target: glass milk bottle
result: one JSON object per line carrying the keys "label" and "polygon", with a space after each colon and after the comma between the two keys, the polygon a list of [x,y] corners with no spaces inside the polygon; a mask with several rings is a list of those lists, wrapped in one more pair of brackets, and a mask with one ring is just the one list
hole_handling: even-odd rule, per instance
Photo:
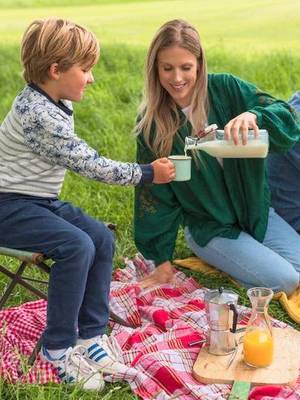
{"label": "glass milk bottle", "polygon": [[273,344],[272,327],[269,315],[268,314],[268,305],[273,296],[273,292],[271,289],[262,287],[255,287],[248,290],[247,293],[252,305],[252,312],[246,328],[245,334],[243,338],[244,362],[253,367],[267,367],[272,363],[273,357]]}
{"label": "glass milk bottle", "polygon": [[228,140],[224,139],[224,130],[217,130],[201,138],[189,136],[185,138],[185,153],[189,150],[200,150],[205,152],[214,157],[223,158],[264,158],[267,156],[269,147],[268,132],[265,130],[260,130],[256,138],[253,130],[249,130],[248,135],[248,142],[244,145],[242,142],[241,132],[240,135],[239,143],[235,144],[232,139]]}

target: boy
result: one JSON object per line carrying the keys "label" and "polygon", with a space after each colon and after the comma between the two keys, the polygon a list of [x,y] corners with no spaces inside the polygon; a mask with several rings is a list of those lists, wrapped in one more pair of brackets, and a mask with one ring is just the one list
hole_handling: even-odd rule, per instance
{"label": "boy", "polygon": [[54,261],[50,274],[48,294],[47,325],[43,335],[42,358],[52,363],[57,369],[61,379],[68,383],[81,382],[86,389],[102,389],[104,382],[98,371],[107,372],[113,371],[117,361],[111,349],[113,345],[104,334],[108,321],[108,300],[114,250],[114,238],[109,229],[101,222],[93,219],[71,204],[57,200],[67,168],[89,178],[114,184],[169,183],[175,174],[173,164],[166,159],[160,159],[146,165],[122,163],[102,157],[74,134],[71,101],[80,101],[87,85],[93,82],[92,68],[99,58],[99,45],[94,35],[83,27],[62,19],[51,18],[32,22],[25,32],[22,43],[21,57],[24,69],[24,78],[28,84],[16,98],[0,129],[0,245],[43,253]]}

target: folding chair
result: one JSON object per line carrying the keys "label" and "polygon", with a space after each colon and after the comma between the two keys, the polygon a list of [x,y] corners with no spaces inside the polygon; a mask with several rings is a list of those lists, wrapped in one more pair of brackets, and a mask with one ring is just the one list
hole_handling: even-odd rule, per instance
{"label": "folding chair", "polygon": [[[13,248],[0,247],[0,255],[12,257],[21,261],[20,265],[15,272],[11,272],[11,270],[0,264],[0,271],[5,275],[11,279],[11,282],[8,284],[4,293],[0,299],[0,311],[9,298],[15,287],[18,284],[22,286],[40,298],[47,300],[47,296],[46,292],[39,289],[36,284],[43,284],[47,289],[48,280],[42,280],[33,278],[23,274],[24,272],[28,272],[30,267],[36,267],[41,271],[49,275],[52,268],[45,263],[45,256],[40,253],[33,253],[26,251],[13,249]],[[41,339],[39,339],[29,359],[29,364],[32,365],[41,347]],[[130,326],[128,323],[111,311],[110,312],[110,319],[124,326]],[[116,230],[116,225],[111,223],[107,223],[106,226],[112,230]]]}
{"label": "folding chair", "polygon": [[15,258],[20,260],[21,262],[15,273],[11,271],[3,265],[0,265],[0,271],[11,279],[11,280],[0,300],[0,311],[4,306],[4,305],[9,298],[14,289],[17,284],[19,284],[42,299],[47,299],[47,295],[42,291],[32,284],[35,282],[36,283],[48,284],[48,281],[41,280],[32,278],[28,276],[24,276],[23,274],[27,266],[32,265],[37,267],[48,274],[50,274],[50,268],[44,261],[45,258],[43,254],[39,253],[33,253],[25,251],[13,249],[12,248],[0,247],[0,255],[3,255]]}

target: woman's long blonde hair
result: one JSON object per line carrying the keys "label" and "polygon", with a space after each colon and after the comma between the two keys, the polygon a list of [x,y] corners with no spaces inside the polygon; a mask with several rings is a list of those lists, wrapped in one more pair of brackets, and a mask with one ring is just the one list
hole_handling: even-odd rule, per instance
{"label": "woman's long blonde hair", "polygon": [[[207,94],[207,72],[205,56],[200,41],[199,34],[195,28],[185,21],[176,19],[165,23],[157,32],[149,48],[146,60],[145,69],[145,79],[143,100],[139,108],[141,118],[138,122],[135,128],[135,132],[139,134],[143,133],[146,143],[157,157],[169,156],[172,146],[173,138],[180,126],[180,118],[177,106],[173,99],[161,85],[159,80],[157,60],[158,54],[160,50],[176,46],[189,50],[197,58],[198,64],[198,73],[195,88],[189,110],[188,117],[192,125],[194,135],[205,127],[207,120],[208,107]],[[156,129],[155,136],[150,138],[151,131],[151,127],[154,122]]]}

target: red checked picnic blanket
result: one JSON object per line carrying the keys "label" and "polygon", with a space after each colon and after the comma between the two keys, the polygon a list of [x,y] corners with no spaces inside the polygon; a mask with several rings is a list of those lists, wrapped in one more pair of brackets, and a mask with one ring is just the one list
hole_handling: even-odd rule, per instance
{"label": "red checked picnic blanket", "polygon": [[[122,348],[124,368],[113,375],[106,376],[106,381],[115,382],[126,379],[133,391],[143,399],[170,400],[174,399],[187,400],[199,399],[206,400],[222,400],[227,398],[231,388],[231,385],[202,385],[192,377],[191,371],[199,351],[199,345],[189,346],[189,343],[203,337],[207,328],[207,322],[204,306],[204,295],[207,289],[202,287],[193,279],[187,277],[181,272],[176,273],[176,286],[164,285],[148,290],[141,290],[135,282],[153,269],[153,264],[144,260],[140,255],[133,260],[126,260],[126,267],[115,272],[112,284],[110,307],[119,316],[129,323],[132,327],[125,327],[115,323],[112,327],[112,333]],[[19,381],[33,383],[59,382],[56,372],[51,365],[38,359],[33,367],[29,370],[24,361],[30,354],[45,325],[46,302],[42,300],[24,304],[19,307],[11,308],[0,312],[0,376],[13,383]],[[252,389],[251,400],[283,399],[300,400],[300,381],[295,389],[276,387],[263,387]],[[245,323],[249,315],[249,310],[240,305],[239,309]],[[274,326],[286,327],[286,325],[278,321],[274,321]]]}

